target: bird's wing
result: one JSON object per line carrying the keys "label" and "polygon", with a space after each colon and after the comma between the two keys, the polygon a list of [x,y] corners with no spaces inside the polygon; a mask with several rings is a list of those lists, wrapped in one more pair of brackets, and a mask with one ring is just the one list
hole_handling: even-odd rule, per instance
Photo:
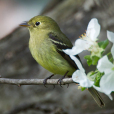
{"label": "bird's wing", "polygon": [[[69,64],[71,64],[75,69],[79,69],[78,68],[74,61],[70,58],[70,56],[65,53],[64,53],[62,49],[71,49],[72,47],[73,46],[69,46],[61,40],[60,39],[58,36],[51,32],[47,35],[49,35],[49,37],[54,45],[57,47],[56,49],[59,54],[66,60],[67,60]],[[77,54],[76,57],[80,60],[79,56]]]}

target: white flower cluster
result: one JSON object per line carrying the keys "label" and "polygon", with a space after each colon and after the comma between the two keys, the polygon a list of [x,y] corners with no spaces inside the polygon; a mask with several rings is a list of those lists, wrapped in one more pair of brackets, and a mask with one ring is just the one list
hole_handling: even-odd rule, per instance
{"label": "white flower cluster", "polygon": [[[95,41],[99,40],[97,38],[100,33],[100,26],[97,19],[96,18],[92,18],[94,19],[91,19],[88,25],[87,29],[86,34],[82,35],[82,37],[80,39],[76,40],[75,45],[72,49],[68,49],[64,50],[63,51],[70,56],[72,60],[74,60],[77,65],[79,69],[74,72],[72,76],[73,81],[79,83],[80,86],[83,87],[88,88],[93,86],[95,89],[108,95],[111,100],[113,99],[111,95],[111,92],[114,91],[114,64],[108,59],[107,55],[106,55],[102,57],[100,53],[104,51],[104,49],[99,47],[98,43]],[[99,85],[99,87],[98,87],[94,85],[94,81],[91,81],[87,76],[83,67],[80,62],[74,55],[76,55],[80,53],[85,50],[87,50],[91,52],[91,56],[96,56],[100,58],[98,61],[97,68],[99,72],[104,73],[100,80]],[[113,45],[111,49],[111,53],[114,60],[114,33],[112,32],[107,31],[107,36],[109,41],[113,43]]]}

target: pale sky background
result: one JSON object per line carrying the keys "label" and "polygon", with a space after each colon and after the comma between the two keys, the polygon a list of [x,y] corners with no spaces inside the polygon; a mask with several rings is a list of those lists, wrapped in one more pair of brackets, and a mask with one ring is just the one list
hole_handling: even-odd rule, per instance
{"label": "pale sky background", "polygon": [[20,26],[18,25],[24,21],[27,21],[31,18],[39,14],[40,14],[40,13],[45,6],[50,0],[0,0],[0,39],[7,35],[11,32],[17,27]]}

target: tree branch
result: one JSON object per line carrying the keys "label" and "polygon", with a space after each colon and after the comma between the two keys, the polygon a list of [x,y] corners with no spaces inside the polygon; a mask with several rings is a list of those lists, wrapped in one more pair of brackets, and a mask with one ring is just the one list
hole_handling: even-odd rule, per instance
{"label": "tree branch", "polygon": [[[6,84],[19,85],[17,86],[24,85],[43,85],[43,80],[45,79],[14,79],[4,78],[0,78],[0,84]],[[70,84],[70,83],[74,83],[72,79],[73,78],[65,78],[64,80],[63,78],[61,85]],[[48,79],[47,81],[47,85],[57,85],[60,83],[57,83],[58,79]]]}

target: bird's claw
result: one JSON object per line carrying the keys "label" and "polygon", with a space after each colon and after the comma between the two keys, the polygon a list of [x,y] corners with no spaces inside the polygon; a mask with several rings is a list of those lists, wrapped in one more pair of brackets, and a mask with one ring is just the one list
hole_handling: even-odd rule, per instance
{"label": "bird's claw", "polygon": [[43,83],[46,88],[47,88],[46,84],[48,79],[47,78],[43,80]]}
{"label": "bird's claw", "polygon": [[[54,74],[52,74],[52,75],[44,79],[43,82],[44,85],[47,89],[46,83],[47,85],[47,80],[54,76]],[[55,86],[54,87],[55,89]]]}
{"label": "bird's claw", "polygon": [[62,81],[63,77],[62,77],[58,79],[57,84],[60,83],[61,88],[62,86]]}
{"label": "bird's claw", "polygon": [[60,83],[60,85],[62,88],[61,84],[62,86],[62,81],[65,77],[69,71],[67,71],[63,77],[59,78],[59,81],[58,79],[57,84]]}

